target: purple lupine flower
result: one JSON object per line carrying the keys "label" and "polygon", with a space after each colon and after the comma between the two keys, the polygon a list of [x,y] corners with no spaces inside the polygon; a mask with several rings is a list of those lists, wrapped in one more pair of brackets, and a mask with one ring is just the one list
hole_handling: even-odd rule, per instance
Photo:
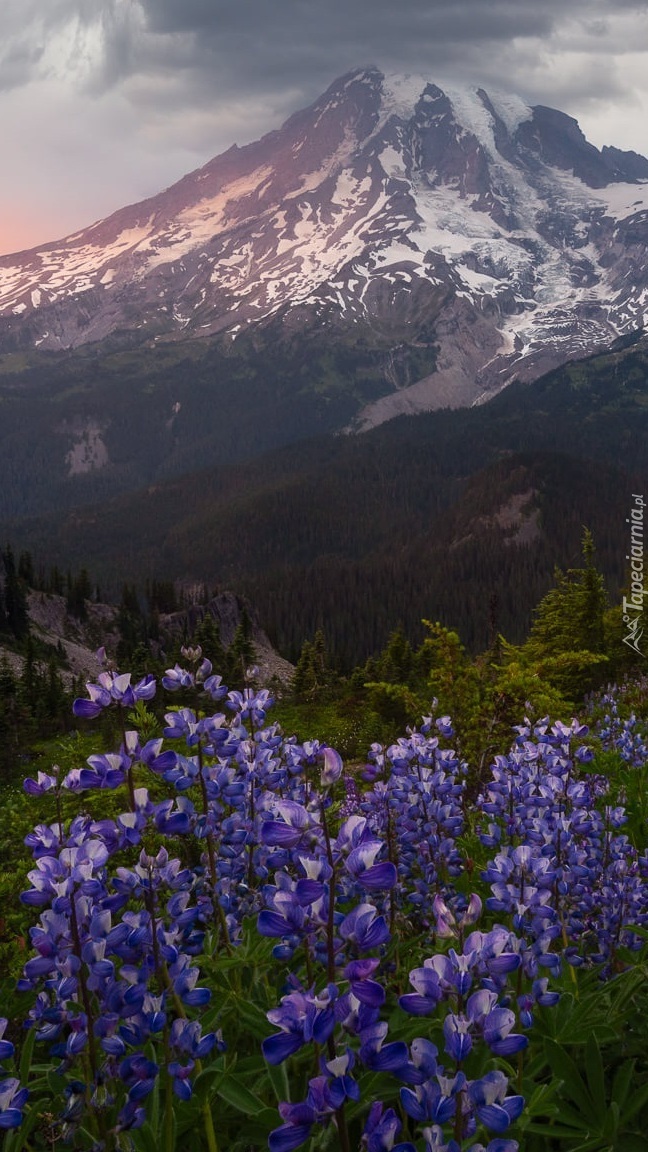
{"label": "purple lupine flower", "polygon": [[383,1103],[379,1101],[375,1101],[370,1108],[361,1141],[361,1148],[367,1152],[416,1152],[414,1144],[408,1142],[394,1143],[402,1127],[401,1122],[392,1108],[385,1109]]}
{"label": "purple lupine flower", "polygon": [[95,718],[105,708],[115,702],[131,709],[138,700],[150,700],[155,696],[156,682],[154,677],[150,675],[145,676],[135,685],[131,685],[131,673],[118,674],[105,671],[98,676],[98,683],[86,683],[89,699],[77,698],[73,703],[73,711],[76,716],[88,719]]}
{"label": "purple lupine flower", "polygon": [[320,777],[320,783],[323,788],[329,788],[340,779],[343,769],[343,764],[342,759],[338,752],[332,748],[328,746],[324,748],[323,756],[324,762]]}
{"label": "purple lupine flower", "polygon": [[141,1053],[136,1053],[123,1060],[119,1067],[119,1075],[127,1087],[130,1102],[140,1101],[150,1094],[155,1084],[159,1069],[157,1064],[149,1060]]}
{"label": "purple lupine flower", "polygon": [[[460,1147],[454,1139],[450,1139],[447,1143],[444,1135],[443,1130],[439,1125],[434,1125],[423,1128],[422,1134],[425,1141],[425,1152],[461,1152]],[[480,1145],[471,1146],[470,1152],[484,1152]]]}
{"label": "purple lupine flower", "polygon": [[228,695],[228,687],[224,684],[220,675],[212,675],[205,678],[203,686],[206,693],[215,701],[222,699]]}
{"label": "purple lupine flower", "polygon": [[388,942],[390,935],[387,924],[383,916],[379,916],[377,910],[372,904],[362,903],[352,910],[342,921],[338,927],[338,931],[343,940],[355,945],[359,951],[370,951]]}
{"label": "purple lupine flower", "polygon": [[398,1075],[398,1070],[407,1066],[409,1059],[409,1053],[406,1045],[403,1041],[384,1042],[388,1032],[388,1022],[379,1021],[362,1029],[360,1036],[361,1043],[359,1053],[359,1058],[366,1066],[374,1071],[388,1071]]}
{"label": "purple lupine flower", "polygon": [[14,1045],[9,1041],[4,1040],[3,1037],[9,1020],[0,1017],[0,1061],[11,1058],[14,1053]]}
{"label": "purple lupine flower", "polygon": [[279,1103],[279,1112],[285,1123],[270,1133],[268,1139],[268,1145],[270,1152],[291,1152],[305,1142],[309,1137],[316,1120],[315,1109],[309,1104],[305,1102],[300,1104]]}
{"label": "purple lupine flower", "polygon": [[269,1011],[267,1015],[270,1022],[280,1028],[280,1032],[262,1040],[262,1049],[264,1057],[269,1064],[274,1065],[280,1063],[313,1039],[317,1043],[324,1043],[333,1032],[335,1025],[334,1003],[339,993],[335,985],[329,985],[325,992],[318,995],[297,991],[290,993],[282,998],[280,1006]]}
{"label": "purple lupine flower", "polygon": [[177,1061],[171,1061],[168,1065],[168,1073],[171,1077],[173,1082],[173,1092],[179,1099],[185,1102],[191,1099],[192,1095],[192,1086],[189,1078],[192,1074],[195,1068],[195,1064],[193,1060],[189,1060],[187,1064],[182,1064]]}
{"label": "purple lupine flower", "polygon": [[402,1009],[412,1015],[420,1016],[427,1015],[434,1011],[444,994],[437,971],[426,960],[423,967],[409,971],[409,981],[416,991],[399,997],[399,1003]]}
{"label": "purple lupine flower", "polygon": [[466,1016],[449,1012],[446,1016],[443,1023],[443,1031],[446,1051],[450,1057],[458,1063],[462,1062],[470,1053],[472,1049],[471,1022]]}
{"label": "purple lupine flower", "polygon": [[372,957],[350,962],[344,970],[344,976],[350,983],[350,991],[359,1001],[372,1007],[379,1007],[384,1003],[386,995],[384,988],[377,982],[370,978],[379,966],[380,961]]}
{"label": "purple lupine flower", "polygon": [[521,1115],[524,1107],[524,1097],[517,1095],[507,1097],[508,1079],[503,1072],[495,1070],[487,1073],[480,1079],[471,1082],[468,1087],[468,1094],[479,1121],[490,1131],[502,1133]]}
{"label": "purple lupine flower", "polygon": [[292,892],[276,892],[273,901],[275,910],[265,909],[260,912],[257,922],[257,929],[261,935],[269,937],[287,937],[295,934],[300,935],[307,925],[306,913],[296,894]]}
{"label": "purple lupine flower", "polygon": [[310,1079],[306,1102],[295,1104],[284,1102],[279,1104],[279,1112],[285,1123],[269,1134],[268,1141],[270,1152],[289,1152],[307,1140],[315,1123],[326,1124],[335,1111],[335,1106],[331,1098],[331,1079],[323,1075]]}
{"label": "purple lupine flower", "polygon": [[400,1089],[400,1096],[402,1107],[408,1115],[418,1122],[442,1125],[455,1116],[456,1110],[456,1094],[465,1087],[465,1075],[460,1072],[451,1083],[451,1087],[447,1092],[448,1082],[442,1085],[437,1078],[431,1078],[419,1085],[409,1088],[405,1087]]}
{"label": "purple lupine flower", "polygon": [[474,893],[470,897],[468,904],[464,911],[459,917],[458,923],[454,914],[441,895],[437,894],[433,900],[432,912],[436,920],[436,935],[442,938],[457,937],[462,930],[478,921],[482,911],[482,902],[479,896]]}
{"label": "purple lupine flower", "polygon": [[57,784],[57,777],[38,771],[36,780],[30,777],[25,779],[23,785],[24,790],[28,795],[37,796],[42,794],[55,788]]}
{"label": "purple lupine flower", "polygon": [[329,1060],[321,1057],[321,1067],[322,1073],[328,1081],[328,1098],[335,1109],[340,1108],[347,1099],[357,1101],[360,1097],[360,1088],[357,1082],[350,1074],[356,1060],[353,1052],[348,1046],[344,1053]]}
{"label": "purple lupine flower", "polygon": [[272,702],[272,697],[267,689],[256,691],[246,687],[242,692],[238,691],[229,691],[227,699],[227,707],[236,712],[238,723],[243,724],[250,719],[256,727],[263,724],[266,718],[266,713]]}
{"label": "purple lupine flower", "polygon": [[306,849],[320,845],[323,837],[321,826],[313,814],[307,811],[303,805],[291,800],[278,801],[273,807],[277,818],[263,821],[260,833],[262,841],[266,846],[277,846],[290,849],[300,846]]}
{"label": "purple lupine flower", "polygon": [[450,716],[446,715],[437,719],[435,722],[437,728],[442,736],[449,738],[454,737],[454,730]]}
{"label": "purple lupine flower", "polygon": [[396,885],[398,877],[395,865],[389,861],[375,862],[378,855],[383,851],[385,846],[381,840],[371,839],[362,842],[350,852],[346,859],[345,864],[346,869],[363,888],[370,892],[385,891],[391,889]]}

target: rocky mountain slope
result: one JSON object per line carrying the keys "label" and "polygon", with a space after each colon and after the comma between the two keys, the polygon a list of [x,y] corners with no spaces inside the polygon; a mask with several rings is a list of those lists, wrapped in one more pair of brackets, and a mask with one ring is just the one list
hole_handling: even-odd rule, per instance
{"label": "rocky mountain slope", "polygon": [[[102,670],[95,651],[103,645],[113,656],[119,639],[118,610],[114,605],[86,601],[86,618],[82,621],[67,610],[65,597],[31,590],[28,596],[28,614],[31,633],[40,644],[57,650],[64,661],[63,680],[69,683],[78,678],[94,680]],[[204,604],[196,604],[184,610],[160,616],[160,653],[191,635],[206,612],[210,613],[218,623],[220,636],[225,649],[230,646],[241,618],[243,600],[230,592],[222,592]],[[294,668],[275,651],[260,624],[258,615],[249,603],[245,602],[251,626],[251,636],[259,672],[258,679],[263,685],[275,681],[286,683],[292,679]],[[22,672],[24,658],[19,652],[3,643],[0,635],[0,660],[6,659],[17,675]]]}
{"label": "rocky mountain slope", "polygon": [[[501,389],[514,378],[534,379],[553,366],[608,346],[617,336],[641,328],[648,304],[648,159],[610,147],[599,151],[587,142],[574,120],[553,108],[531,107],[509,95],[436,85],[424,78],[391,77],[371,68],[341,78],[314,104],[256,143],[231,149],[159,195],[124,209],[61,241],[0,259],[0,349],[69,349],[126,334],[146,344],[217,336],[234,348],[245,334],[260,348],[318,333],[368,346],[388,342],[383,394],[363,405],[355,426],[368,427],[401,412],[470,404]],[[398,372],[399,351],[403,345],[422,350],[418,372]]]}

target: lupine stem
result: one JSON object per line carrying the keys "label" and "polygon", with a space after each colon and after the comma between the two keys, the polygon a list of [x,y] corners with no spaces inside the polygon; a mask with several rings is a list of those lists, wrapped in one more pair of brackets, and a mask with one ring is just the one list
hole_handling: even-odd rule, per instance
{"label": "lupine stem", "polygon": [[[127,768],[127,782],[129,795],[130,807],[132,812],[136,812],[136,805],[132,765],[132,761]],[[121,731],[122,741],[122,745],[125,755],[126,749],[126,731],[125,726],[123,705],[119,701],[118,708],[118,713]]]}
{"label": "lupine stem", "polygon": [[[454,1139],[461,1148],[463,1137],[463,1106],[464,1088],[457,1091],[455,1108],[454,1129]],[[456,1062],[455,1075],[457,1075],[461,1069],[461,1062]]]}
{"label": "lupine stem", "polygon": [[[230,955],[232,950],[226,919],[217,894],[217,873],[213,832],[208,826],[206,835],[210,877],[212,888],[212,904],[218,929],[222,938],[225,949]],[[199,741],[197,750],[199,770],[199,778],[203,808],[203,814],[207,820],[209,816],[209,803],[203,771],[204,766],[202,742]]]}
{"label": "lupine stem", "polygon": [[247,882],[249,887],[252,887],[254,876],[254,834],[255,812],[255,779],[254,774],[252,771],[250,782],[250,814],[251,836],[250,842],[248,848],[248,861]]}
{"label": "lupine stem", "polygon": [[[336,872],[324,802],[322,802],[321,813],[328,863],[331,868],[331,875],[329,881],[329,894],[327,924],[327,978],[330,984],[335,982],[334,922],[335,904]],[[340,1142],[341,1152],[350,1152],[350,1145],[344,1103],[339,1108],[335,1110],[335,1114]],[[331,1034],[327,1042],[329,1059],[335,1059],[336,1051],[334,1038]]]}
{"label": "lupine stem", "polygon": [[[201,1110],[202,1114],[206,1139],[209,1152],[219,1152],[213,1121],[212,1114],[208,1099],[203,1104]],[[198,1067],[198,1060],[196,1064]]]}
{"label": "lupine stem", "polygon": [[[157,937],[153,890],[150,888],[147,902],[151,919],[153,952],[155,968],[160,988],[169,991],[178,1015],[183,1019],[187,1019],[183,1003],[174,988],[166,965],[160,955]],[[172,1093],[172,1080],[168,1073],[169,1055],[169,1035],[168,1028],[165,1024],[164,1033],[164,1043],[167,1060],[167,1076],[165,1090],[165,1138],[166,1152],[173,1152],[173,1128],[171,1123],[173,1102]],[[219,1152],[209,1103],[206,1099],[201,1108],[206,1139],[209,1152]],[[202,1063],[197,1057],[195,1064],[197,1076],[203,1071]]]}
{"label": "lupine stem", "polygon": [[312,967],[312,962],[308,937],[304,936],[304,947],[306,971],[308,986],[309,988],[314,986],[314,977]]}
{"label": "lupine stem", "polygon": [[[391,811],[388,800],[386,800],[387,818],[386,828],[387,834],[387,854],[390,862],[397,866],[397,857],[394,848],[393,824]],[[395,916],[396,912],[395,897],[395,889],[391,889],[389,896],[389,925],[390,935],[393,941],[395,935]],[[396,973],[398,973],[399,963],[399,957],[398,948],[396,945],[395,957]]]}
{"label": "lupine stem", "polygon": [[[86,1021],[88,1041],[88,1052],[93,1084],[98,1085],[98,1066],[94,1032],[94,1018],[82,956],[82,949],[75,900],[75,893],[73,888],[70,897],[70,921],[75,953],[79,961],[79,981],[83,1006],[86,1017]],[[101,1112],[94,1111],[99,1132],[104,1142],[107,1152],[112,1145],[112,1137],[106,1132],[105,1119]]]}
{"label": "lupine stem", "polygon": [[[255,778],[256,754],[254,760],[254,767],[250,775],[250,826],[251,834],[249,846],[248,867],[247,879],[248,887],[252,888],[254,877],[254,842],[255,820]],[[250,740],[255,747],[255,726],[253,717],[250,711],[249,721],[250,725]]]}
{"label": "lupine stem", "polygon": [[[150,866],[148,870],[149,888],[145,892],[145,901],[149,914],[151,925],[151,935],[154,966],[159,992],[163,993],[166,985],[165,971],[160,954],[159,943],[157,936],[157,921],[155,913],[155,895],[153,887],[153,872]],[[172,1120],[173,1114],[172,1079],[168,1071],[171,1059],[168,1024],[165,1022],[163,1029],[163,1043],[166,1065],[165,1072],[164,1119],[165,1141],[165,1152],[173,1152],[173,1127]]]}
{"label": "lupine stem", "polygon": [[[346,1120],[345,1105],[344,1103],[335,1111],[335,1115],[340,1143],[341,1152],[351,1152],[350,1147],[348,1129]],[[335,1041],[332,1034],[327,1039],[327,1048],[329,1060],[334,1060],[336,1056],[336,1050]]]}
{"label": "lupine stem", "polygon": [[328,865],[331,869],[331,875],[329,879],[329,894],[327,914],[327,979],[329,983],[334,983],[335,977],[334,921],[335,907],[336,872],[332,851],[330,837],[324,804],[322,801],[321,810],[322,824],[324,833]]}

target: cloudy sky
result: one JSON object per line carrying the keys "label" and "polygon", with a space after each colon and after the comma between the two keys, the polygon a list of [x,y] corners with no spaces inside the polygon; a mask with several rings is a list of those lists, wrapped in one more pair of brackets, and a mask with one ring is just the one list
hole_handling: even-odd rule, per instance
{"label": "cloudy sky", "polygon": [[119,208],[159,191],[234,143],[243,144],[280,124],[291,112],[312,102],[336,77],[357,66],[376,64],[383,69],[422,73],[439,82],[446,78],[517,92],[532,103],[549,104],[577,117],[588,138],[599,147],[606,143],[648,154],[648,2],[636,0],[0,0],[0,254],[64,236]]}

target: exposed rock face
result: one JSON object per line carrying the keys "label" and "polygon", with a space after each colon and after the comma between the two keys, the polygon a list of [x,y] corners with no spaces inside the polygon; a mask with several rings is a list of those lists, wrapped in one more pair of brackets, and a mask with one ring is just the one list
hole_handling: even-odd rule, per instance
{"label": "exposed rock face", "polygon": [[294,666],[280,656],[272,646],[268,637],[261,627],[257,613],[247,601],[231,592],[221,592],[204,604],[196,604],[183,611],[162,617],[160,621],[161,630],[165,637],[180,637],[193,633],[207,613],[211,614],[218,624],[220,639],[226,649],[232,644],[245,607],[250,622],[251,638],[255,652],[256,664],[259,670],[259,681],[265,685],[274,680],[284,684],[289,684],[294,675]]}
{"label": "exposed rock face", "polygon": [[359,426],[367,426],[401,412],[472,403],[502,388],[513,378],[531,379],[566,360],[598,350],[643,323],[648,295],[648,160],[635,153],[590,145],[573,119],[549,107],[530,107],[517,98],[470,88],[441,88],[423,78],[390,77],[372,68],[341,77],[317,102],[253,145],[232,148],[156,197],[127,208],[59,242],[0,259],[0,347],[72,348],[123,331],[151,340],[178,340],[221,334],[234,340],[244,329],[262,331],[272,319],[291,337],[316,325],[337,334],[354,329],[370,340],[377,331],[415,342],[422,336],[438,347],[437,372],[421,381],[393,381],[394,392],[364,410]]}
{"label": "exposed rock face", "polygon": [[[63,673],[64,682],[80,676],[94,681],[103,668],[96,656],[96,649],[102,644],[110,655],[114,654],[119,636],[117,623],[118,611],[115,606],[86,601],[87,616],[83,622],[67,612],[65,597],[33,591],[28,596],[28,614],[33,633],[42,641],[53,646],[61,645],[68,667]],[[257,614],[250,604],[231,592],[223,592],[209,601],[207,605],[195,605],[183,611],[164,616],[160,620],[161,635],[160,652],[164,652],[164,645],[186,634],[190,636],[206,612],[210,612],[218,622],[222,642],[227,649],[234,638],[245,605],[251,625],[251,638],[259,671],[258,682],[265,685],[274,682],[289,684],[294,674],[294,667],[276,652],[260,625]],[[24,658],[0,644],[0,659],[6,659],[17,674],[21,674]]]}

